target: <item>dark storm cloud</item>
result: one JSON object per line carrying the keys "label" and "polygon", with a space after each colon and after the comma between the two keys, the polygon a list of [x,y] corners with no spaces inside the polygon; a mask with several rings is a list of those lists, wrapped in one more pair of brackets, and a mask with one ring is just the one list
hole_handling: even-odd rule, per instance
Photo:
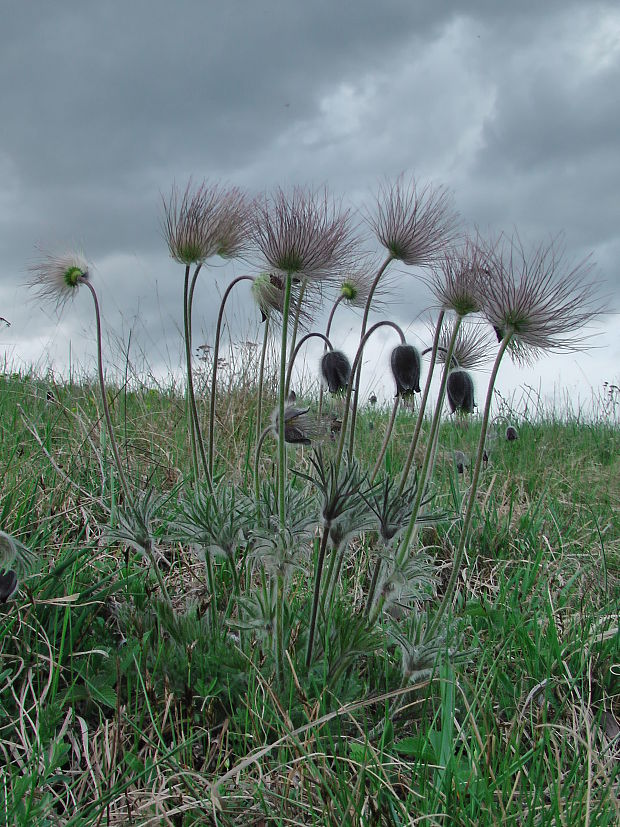
{"label": "dark storm cloud", "polygon": [[[161,199],[175,180],[183,186],[189,176],[234,182],[255,192],[278,183],[326,183],[356,204],[371,203],[378,180],[406,170],[451,186],[465,221],[495,232],[515,228],[536,239],[564,229],[570,254],[581,255],[592,249],[609,284],[620,284],[617,134],[620,128],[620,17],[615,4],[528,0],[514,4],[485,0],[473,3],[351,0],[347,2],[272,0],[92,2],[38,2],[12,4],[0,26],[0,314],[16,322],[10,333],[14,352],[34,353],[47,336],[58,339],[62,331],[52,316],[24,303],[22,283],[36,243],[46,248],[82,247],[95,264],[107,321],[119,331],[137,330],[144,347],[165,352],[178,337],[181,275],[168,257],[160,232]],[[243,265],[230,265],[204,276],[197,293],[198,313],[207,339],[215,311],[215,287]],[[398,318],[410,326],[431,299],[410,274],[399,277]],[[62,336],[83,334],[86,302],[63,319]],[[249,300],[239,297],[239,307],[253,318]]]}

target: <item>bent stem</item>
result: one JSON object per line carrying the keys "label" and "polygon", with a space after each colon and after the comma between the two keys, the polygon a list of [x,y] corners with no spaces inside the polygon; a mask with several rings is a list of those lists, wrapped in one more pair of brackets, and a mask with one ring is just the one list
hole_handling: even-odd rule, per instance
{"label": "bent stem", "polygon": [[209,431],[208,450],[208,474],[210,479],[213,479],[214,455],[215,410],[216,406],[217,370],[218,365],[219,349],[224,310],[227,299],[234,286],[240,282],[246,280],[253,281],[253,277],[246,275],[242,275],[232,280],[225,291],[220,306],[217,321],[214,345],[210,403]]}
{"label": "bent stem", "polygon": [[[402,566],[406,557],[409,552],[409,548],[415,529],[426,487],[426,483],[429,476],[429,470],[434,452],[434,446],[435,436],[438,430],[444,401],[447,381],[448,369],[454,348],[462,317],[457,315],[449,345],[445,368],[442,373],[442,378],[422,467],[419,475],[415,497],[409,522],[401,540],[395,556],[396,566]],[[382,596],[375,605],[371,615],[371,620],[375,622],[382,609],[384,600]]]}
{"label": "bent stem", "polygon": [[[389,254],[380,267],[371,285],[364,310],[360,335],[360,344],[366,333],[368,318],[373,297],[380,280],[386,269],[394,258],[392,254]],[[351,417],[351,429],[349,445],[349,455],[353,457],[354,438],[356,423],[359,392],[361,381],[361,361],[357,367],[357,372],[352,374],[355,378],[354,383],[355,387]]]}
{"label": "bent stem", "polygon": [[303,336],[293,351],[288,364],[285,384],[286,394],[288,397],[293,366],[296,358],[301,348],[305,342],[312,338],[320,338],[324,341],[326,349],[333,350],[332,344],[327,336],[318,332],[311,332]]}
{"label": "bent stem", "polygon": [[346,436],[347,425],[355,376],[356,369],[361,362],[364,347],[372,334],[381,327],[388,326],[396,330],[400,337],[401,343],[405,344],[405,337],[403,331],[396,323],[386,320],[376,323],[365,333],[360,342],[351,370],[351,375],[347,387],[342,420],[340,437],[335,464],[335,472],[338,473],[342,458]]}
{"label": "bent stem", "polygon": [[503,338],[495,360],[488,387],[482,421],[475,466],[473,472],[465,514],[458,545],[453,562],[452,572],[439,608],[429,627],[429,633],[432,634],[436,632],[447,609],[451,603],[458,578],[461,563],[468,537],[474,510],[479,479],[482,466],[494,387],[501,360],[512,338],[512,333],[508,333]]}
{"label": "bent stem", "polygon": [[[344,300],[344,296],[341,294],[335,301],[330,311],[325,332],[325,336],[329,338],[335,312],[340,303]],[[323,386],[321,383],[319,391],[318,412],[318,417],[320,418],[322,412],[323,394]],[[328,351],[326,346],[324,349],[324,354]]]}
{"label": "bent stem", "polygon": [[81,279],[82,283],[86,285],[90,292],[93,300],[96,320],[97,358],[98,366],[98,376],[105,420],[112,450],[114,461],[116,465],[123,492],[127,502],[131,506],[135,505],[129,487],[123,468],[114,432],[108,403],[103,369],[102,348],[102,336],[100,308],[96,291],[92,284],[87,279]]}
{"label": "bent stem", "polygon": [[400,484],[398,490],[398,496],[400,496],[404,490],[410,470],[415,454],[423,421],[436,361],[442,324],[445,315],[445,311],[441,310],[437,322],[432,348],[431,358],[424,390],[421,401],[415,428],[405,463],[402,471]]}

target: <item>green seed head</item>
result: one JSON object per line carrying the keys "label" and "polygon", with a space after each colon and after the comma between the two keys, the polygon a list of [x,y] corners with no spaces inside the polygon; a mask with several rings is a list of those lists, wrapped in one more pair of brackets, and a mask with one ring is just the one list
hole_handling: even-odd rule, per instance
{"label": "green seed head", "polygon": [[340,292],[344,299],[351,302],[355,300],[358,294],[358,286],[350,280],[346,280],[342,283]]}
{"label": "green seed head", "polygon": [[79,267],[74,265],[67,268],[63,277],[65,285],[70,288],[76,288],[81,280],[87,279],[88,272]]}

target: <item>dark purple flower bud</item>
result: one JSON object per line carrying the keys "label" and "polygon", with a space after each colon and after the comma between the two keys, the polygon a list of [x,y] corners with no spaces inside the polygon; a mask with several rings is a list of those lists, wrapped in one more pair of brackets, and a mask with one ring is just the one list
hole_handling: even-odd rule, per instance
{"label": "dark purple flower bud", "polygon": [[391,355],[391,370],[396,383],[396,396],[408,396],[415,392],[420,392],[419,382],[421,370],[421,356],[413,345],[401,344],[394,348]]}
{"label": "dark purple flower bud", "polygon": [[321,360],[321,373],[330,393],[338,393],[344,391],[348,384],[351,373],[351,366],[349,361],[345,354],[340,351],[332,351],[325,353]]}
{"label": "dark purple flower bud", "polygon": [[447,380],[447,393],[449,405],[452,412],[458,411],[465,413],[472,414],[476,404],[474,400],[474,388],[473,381],[469,373],[461,369],[451,370]]}
{"label": "dark purple flower bud", "polygon": [[6,603],[18,588],[18,579],[16,573],[12,570],[0,570],[0,603]]}
{"label": "dark purple flower bud", "polygon": [[507,441],[514,441],[518,439],[518,433],[517,429],[513,426],[507,426],[505,436]]}
{"label": "dark purple flower bud", "polygon": [[[323,435],[321,424],[308,415],[309,408],[300,408],[289,402],[285,407],[284,414],[284,438],[287,443],[294,444],[309,445],[314,439]],[[279,429],[279,411],[277,407],[272,414],[272,420],[271,427],[273,435],[277,438]]]}

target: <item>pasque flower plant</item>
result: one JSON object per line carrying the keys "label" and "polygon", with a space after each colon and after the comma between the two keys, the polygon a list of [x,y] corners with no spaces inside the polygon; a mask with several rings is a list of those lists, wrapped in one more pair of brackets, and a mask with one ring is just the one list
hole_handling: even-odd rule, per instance
{"label": "pasque flower plant", "polygon": [[[252,202],[239,190],[206,183],[173,191],[164,202],[163,231],[171,257],[185,268],[183,305],[191,472],[167,505],[174,513],[165,529],[160,525],[161,497],[132,489],[116,442],[104,382],[99,304],[88,262],[81,254],[47,255],[31,270],[31,284],[39,295],[63,307],[82,288],[93,297],[97,322],[98,368],[105,422],[123,496],[116,538],[148,555],[161,582],[153,536],[187,547],[204,560],[209,591],[205,627],[222,637],[231,623],[244,632],[237,645],[252,659],[251,640],[269,643],[258,669],[274,668],[275,690],[285,690],[289,658],[296,688],[341,676],[369,653],[354,648],[383,634],[388,642],[382,658],[401,652],[403,683],[431,672],[444,646],[445,618],[452,601],[473,518],[494,384],[504,353],[522,361],[548,349],[565,350],[578,346],[574,336],[597,311],[587,261],[569,267],[554,243],[526,252],[518,239],[501,238],[493,243],[459,237],[448,191],[401,180],[383,186],[367,223],[385,258],[370,269],[350,216],[322,190],[280,189]],[[446,515],[434,513],[435,465],[446,394],[451,410],[474,414],[473,371],[487,360],[493,329],[500,341],[481,417],[481,433],[449,582],[437,609],[438,580],[418,532],[419,525]],[[253,484],[233,477],[216,437],[217,366],[226,299],[243,280],[249,283],[264,336],[256,408],[248,407],[248,418],[256,416],[255,441],[248,435],[244,468],[249,479],[254,454]],[[192,307],[198,276],[212,256],[228,257],[244,255],[250,270],[234,277],[224,289],[213,342],[208,444],[202,444],[201,423],[208,407],[194,392],[192,366]],[[387,326],[398,336],[390,356],[395,398],[382,442],[366,468],[355,454],[361,443],[355,424],[361,367],[370,337]],[[394,261],[423,270],[435,302],[436,320],[429,349],[414,347],[396,321],[382,320],[369,324],[389,267]],[[339,414],[340,436],[298,387],[298,402],[288,396],[293,368],[301,348],[314,337],[325,343],[318,371]],[[347,304],[364,308],[359,339],[350,353],[334,348],[330,335],[336,307]],[[276,403],[264,390],[263,374],[269,341],[276,331],[279,338]],[[435,365],[441,365],[437,397],[428,428],[422,428]],[[312,330],[323,298],[331,310],[326,334]],[[1,565],[0,599],[15,588],[11,567]],[[394,463],[395,440],[405,437],[403,468]],[[349,568],[354,571],[354,598],[343,586]],[[161,585],[171,612],[175,603],[165,584]],[[411,400],[411,410],[398,410],[403,398]],[[394,623],[396,614],[410,631],[405,633]],[[319,659],[338,661],[324,669]],[[262,404],[273,409],[268,422]]]}

